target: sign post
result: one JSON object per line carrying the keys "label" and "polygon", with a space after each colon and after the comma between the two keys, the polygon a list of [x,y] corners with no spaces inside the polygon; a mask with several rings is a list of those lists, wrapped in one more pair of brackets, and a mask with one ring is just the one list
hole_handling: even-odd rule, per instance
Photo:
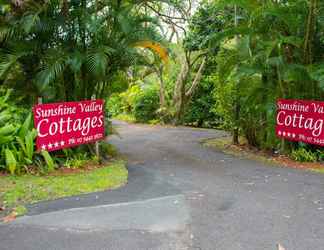
{"label": "sign post", "polygon": [[[43,104],[38,104],[33,107],[34,119],[34,123],[38,133],[36,141],[37,149],[42,150],[53,151],[76,146],[78,145],[96,142],[104,138],[105,134],[104,127],[104,100],[88,100],[89,101],[55,103]],[[96,154],[99,154],[99,143],[96,147]]]}
{"label": "sign post", "polygon": [[324,146],[324,102],[317,101],[297,100],[293,100],[281,99],[277,101],[276,134],[278,137],[293,141],[301,141],[310,144],[314,144]]}
{"label": "sign post", "polygon": [[[99,144],[97,140],[95,143],[95,150],[96,156],[99,162],[100,162],[100,157]],[[96,97],[94,94],[91,98],[91,100],[95,100],[96,98]]]}

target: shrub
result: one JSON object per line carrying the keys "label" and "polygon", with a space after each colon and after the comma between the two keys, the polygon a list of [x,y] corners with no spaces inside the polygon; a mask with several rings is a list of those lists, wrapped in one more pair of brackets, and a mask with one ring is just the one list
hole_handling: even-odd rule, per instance
{"label": "shrub", "polygon": [[302,162],[316,162],[317,160],[317,155],[316,153],[311,151],[304,148],[299,148],[297,149],[292,151],[291,156],[294,160]]}
{"label": "shrub", "polygon": [[215,89],[213,79],[206,78],[202,80],[201,84],[200,84],[187,107],[186,112],[184,118],[184,122],[187,124],[196,126],[201,127],[216,127],[219,119],[219,116],[214,113],[213,109],[216,104],[216,99],[213,93],[214,87]]}
{"label": "shrub", "polygon": [[317,152],[317,155],[318,161],[323,162],[324,160],[324,150],[322,147],[321,149],[317,149],[316,154]]}
{"label": "shrub", "polygon": [[124,105],[124,100],[121,95],[116,94],[111,96],[106,103],[106,113],[112,114],[110,115],[113,117],[115,117],[124,112],[124,108],[125,104]]}
{"label": "shrub", "polygon": [[142,91],[138,85],[134,85],[130,87],[124,92],[119,94],[115,94],[113,95],[107,100],[106,105],[106,113],[110,113],[112,117],[116,117],[122,114],[130,114],[132,113],[137,100],[137,96],[141,95]]}
{"label": "shrub", "polygon": [[157,111],[159,108],[159,97],[158,92],[156,88],[148,88],[143,90],[143,91],[136,99],[133,111],[134,116],[137,122],[147,122],[151,120],[153,120],[157,118]]}
{"label": "shrub", "polygon": [[100,143],[100,149],[102,156],[103,157],[107,159],[109,159],[111,157],[117,157],[118,155],[118,151],[116,147],[111,144],[107,143],[103,141],[101,142]]}
{"label": "shrub", "polygon": [[138,98],[143,92],[141,88],[137,85],[132,85],[134,86],[128,87],[130,88],[126,91],[120,94],[120,96],[122,99],[121,106],[122,104],[120,111],[125,114],[129,114],[132,113],[137,102]]}
{"label": "shrub", "polygon": [[0,163],[0,167],[13,174],[19,174],[29,166],[32,165],[37,165],[41,167],[47,166],[47,170],[53,170],[55,164],[51,157],[48,153],[40,153],[35,151],[35,139],[37,135],[36,130],[32,128],[32,116],[30,112],[26,116],[27,110],[18,107],[9,101],[10,94],[10,90],[5,91],[7,92],[0,91]]}

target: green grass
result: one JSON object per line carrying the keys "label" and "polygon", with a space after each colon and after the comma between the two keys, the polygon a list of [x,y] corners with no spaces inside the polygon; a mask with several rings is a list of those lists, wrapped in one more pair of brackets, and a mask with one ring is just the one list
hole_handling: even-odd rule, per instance
{"label": "green grass", "polygon": [[115,117],[114,118],[118,120],[125,121],[131,123],[136,123],[136,118],[134,116],[127,114],[120,114]]}
{"label": "green grass", "polygon": [[35,176],[31,175],[17,176],[0,176],[0,207],[2,202],[6,209],[7,213],[13,209],[20,215],[26,212],[24,205],[46,200],[51,200],[64,197],[87,193],[95,192],[110,189],[114,189],[123,185],[127,182],[128,174],[124,161],[116,161],[105,167],[99,168],[89,171],[85,171],[72,174],[64,174],[52,176]]}
{"label": "green grass", "polygon": [[324,169],[310,169],[314,172],[324,174]]}

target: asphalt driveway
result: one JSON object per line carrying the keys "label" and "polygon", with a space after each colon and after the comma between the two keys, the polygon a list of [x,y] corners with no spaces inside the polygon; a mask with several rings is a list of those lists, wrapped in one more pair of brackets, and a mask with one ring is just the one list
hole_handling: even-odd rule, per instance
{"label": "asphalt driveway", "polygon": [[207,138],[224,136],[224,132],[213,130],[137,125],[117,122],[122,139],[115,137],[110,139],[129,160],[129,182],[125,187],[113,191],[103,192],[36,204],[29,207],[29,214],[18,219],[13,223],[0,225],[0,250],[33,249],[120,249],[128,250],[143,249],[167,249],[240,250],[274,250],[279,242],[288,250],[324,250],[324,175],[298,170],[269,166],[256,162],[227,155],[202,146],[200,141]]}

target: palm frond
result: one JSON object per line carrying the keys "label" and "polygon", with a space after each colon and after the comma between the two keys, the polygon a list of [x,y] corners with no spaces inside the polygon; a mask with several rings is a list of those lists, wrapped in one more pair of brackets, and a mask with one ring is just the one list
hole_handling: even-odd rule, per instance
{"label": "palm frond", "polygon": [[36,83],[40,91],[44,90],[48,85],[54,81],[60,76],[61,76],[67,64],[68,58],[64,52],[55,50],[49,52],[49,53],[45,58],[44,64],[41,70],[37,73],[36,78]]}

